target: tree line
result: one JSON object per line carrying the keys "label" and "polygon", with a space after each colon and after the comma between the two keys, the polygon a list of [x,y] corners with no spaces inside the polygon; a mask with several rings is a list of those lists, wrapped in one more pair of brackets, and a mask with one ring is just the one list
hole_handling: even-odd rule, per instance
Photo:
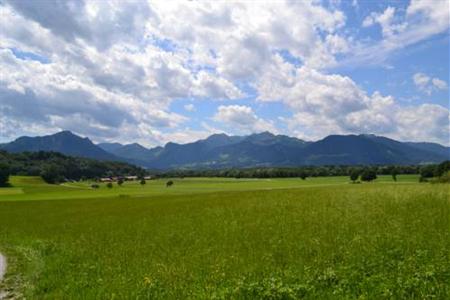
{"label": "tree line", "polygon": [[11,153],[4,151],[0,151],[0,185],[7,185],[9,175],[36,176],[41,176],[47,183],[58,183],[70,180],[93,179],[104,177],[133,175],[142,177],[146,174],[145,170],[136,166],[122,162],[104,161],[77,157],[67,156],[57,152],[43,152],[45,151],[33,152]]}
{"label": "tree line", "polygon": [[367,166],[363,165],[357,166],[337,166],[333,165],[325,166],[278,167],[247,168],[243,169],[236,168],[226,169],[183,170],[172,170],[159,173],[158,177],[168,178],[181,177],[213,177],[236,178],[298,178],[305,179],[309,177],[344,176],[349,176],[352,181],[356,181],[360,179],[364,181],[370,181],[376,179],[377,175],[390,175],[397,181],[397,175],[414,174],[420,174],[421,180],[426,181],[427,178],[437,177],[441,177],[450,171],[450,161],[445,161],[439,164],[417,165],[397,165],[375,166]]}
{"label": "tree line", "polygon": [[[398,175],[403,174],[419,174],[423,167],[416,165],[401,165],[395,166],[391,165],[385,166],[338,166],[331,165],[327,166],[312,166],[290,167],[271,167],[249,168],[214,169],[194,170],[173,170],[159,173],[158,176],[167,178],[174,177],[215,177],[238,178],[300,178],[305,179],[309,177],[340,176],[350,176],[351,173],[360,175],[365,174],[390,175],[394,174]],[[430,165],[429,168],[434,168],[434,165]]]}

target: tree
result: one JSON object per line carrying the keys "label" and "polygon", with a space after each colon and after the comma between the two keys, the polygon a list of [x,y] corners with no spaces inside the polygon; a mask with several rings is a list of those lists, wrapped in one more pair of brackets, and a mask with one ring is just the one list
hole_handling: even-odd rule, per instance
{"label": "tree", "polygon": [[450,171],[450,161],[448,160],[441,163],[435,167],[434,174],[435,177],[440,177],[444,175]]}
{"label": "tree", "polygon": [[420,168],[420,173],[421,177],[426,178],[432,178],[434,176],[435,166],[433,165],[427,165]]}
{"label": "tree", "polygon": [[169,180],[171,181],[169,181],[166,183],[166,187],[171,187],[173,185],[173,181]]}
{"label": "tree", "polygon": [[106,186],[107,186],[107,188],[111,189],[113,186],[114,185],[110,182],[108,182]]}
{"label": "tree", "polygon": [[358,170],[354,169],[356,170],[352,170],[350,174],[350,178],[354,184],[356,181],[357,179],[358,181],[359,175],[360,175]]}
{"label": "tree", "polygon": [[393,166],[390,173],[391,173],[392,177],[393,180],[396,181],[397,181],[397,177],[398,171],[396,167],[394,166]]}
{"label": "tree", "polygon": [[7,186],[8,184],[10,173],[10,169],[8,165],[4,164],[0,164],[0,186]]}
{"label": "tree", "polygon": [[364,170],[361,175],[361,180],[369,182],[376,179],[377,177],[376,172],[373,170],[368,168]]}
{"label": "tree", "polygon": [[145,179],[141,179],[140,182],[140,183],[142,186],[146,184],[146,183]]}
{"label": "tree", "polygon": [[57,165],[53,163],[50,164],[47,165],[46,164],[40,174],[44,181],[48,183],[53,184],[58,183],[63,181],[63,172],[62,168]]}
{"label": "tree", "polygon": [[299,174],[299,175],[302,180],[305,180],[307,177],[306,171],[305,173],[304,171]]}
{"label": "tree", "polygon": [[124,182],[125,181],[121,178],[119,178],[117,182],[117,183],[120,187]]}

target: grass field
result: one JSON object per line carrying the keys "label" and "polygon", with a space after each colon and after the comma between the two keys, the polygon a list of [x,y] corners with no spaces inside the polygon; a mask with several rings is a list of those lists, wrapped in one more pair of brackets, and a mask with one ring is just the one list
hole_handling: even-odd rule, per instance
{"label": "grass field", "polygon": [[174,180],[174,186],[166,189],[164,180],[147,181],[145,186],[127,182],[122,187],[90,189],[90,183],[74,183],[61,186],[47,185],[36,177],[12,177],[12,188],[0,188],[0,251],[8,257],[8,274],[0,289],[13,289],[16,295],[30,299],[295,299],[380,299],[387,298],[416,299],[448,299],[450,295],[450,210],[449,185],[418,183],[418,176],[399,176],[395,183],[388,177],[381,177],[374,183],[349,184],[347,177],[260,180],[195,178]]}

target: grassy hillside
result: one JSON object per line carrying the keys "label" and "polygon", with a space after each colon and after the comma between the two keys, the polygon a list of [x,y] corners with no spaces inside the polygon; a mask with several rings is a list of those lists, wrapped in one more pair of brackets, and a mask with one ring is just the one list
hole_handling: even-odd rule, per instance
{"label": "grassy hillside", "polygon": [[[146,298],[175,299],[232,299],[357,298],[449,299],[450,291],[450,205],[448,185],[418,184],[416,178],[399,177],[403,182],[392,183],[387,176],[377,182],[366,184],[348,184],[348,178],[334,178],[264,180],[185,179],[176,181],[172,188],[165,188],[163,181],[151,181],[144,187],[129,183],[109,190],[102,186],[99,190],[87,189],[88,183],[49,187],[36,179],[13,178],[13,189],[22,189],[22,194],[0,195],[0,211],[0,250],[7,255],[11,265],[5,285],[18,289],[26,298],[127,299]],[[55,200],[26,201],[26,197],[35,200],[46,198]],[[62,200],[56,198],[74,198]]]}

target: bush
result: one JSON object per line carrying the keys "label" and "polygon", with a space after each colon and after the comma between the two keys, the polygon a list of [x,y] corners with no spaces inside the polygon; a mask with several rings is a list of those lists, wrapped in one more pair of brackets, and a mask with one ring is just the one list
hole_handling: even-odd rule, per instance
{"label": "bush", "polygon": [[431,181],[433,183],[450,183],[450,171],[447,172],[436,178]]}
{"label": "bush", "polygon": [[99,185],[97,184],[93,184],[92,183],[91,188],[96,189],[100,188],[99,187]]}
{"label": "bush", "polygon": [[146,183],[145,179],[141,179],[140,182],[141,185],[145,185]]}
{"label": "bush", "polygon": [[174,184],[173,181],[169,180],[171,181],[169,181],[166,183],[166,187],[170,187]]}
{"label": "bush", "polygon": [[419,179],[419,182],[428,182],[428,179],[424,177],[421,175]]}
{"label": "bush", "polygon": [[108,182],[106,186],[108,186],[106,187],[111,189],[113,186],[114,185],[110,182]]}
{"label": "bush", "polygon": [[120,187],[124,182],[124,181],[121,177],[120,179],[118,179],[117,183]]}

